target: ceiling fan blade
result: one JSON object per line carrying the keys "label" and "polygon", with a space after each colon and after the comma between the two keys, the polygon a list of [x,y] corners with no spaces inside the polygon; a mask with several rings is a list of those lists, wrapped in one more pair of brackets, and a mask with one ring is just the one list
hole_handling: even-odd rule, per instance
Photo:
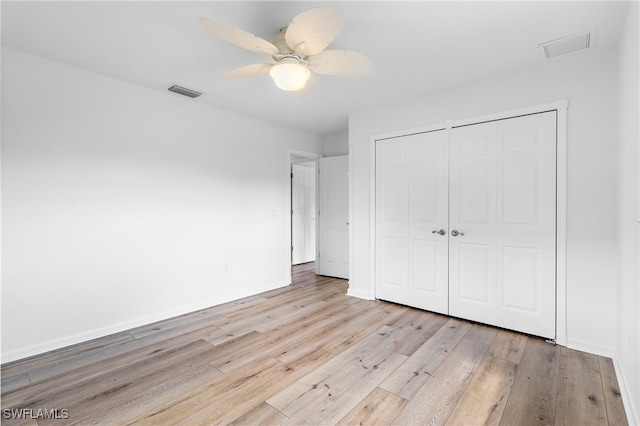
{"label": "ceiling fan blade", "polygon": [[219,78],[224,79],[237,79],[253,77],[261,75],[268,74],[273,65],[274,64],[264,63],[262,64],[254,64],[241,67],[231,70],[219,74]]}
{"label": "ceiling fan blade", "polygon": [[320,74],[340,76],[363,76],[375,73],[375,67],[371,60],[362,54],[353,51],[333,50],[325,50],[309,58],[309,67],[314,71]]}
{"label": "ceiling fan blade", "polygon": [[201,17],[200,22],[204,29],[210,33],[228,42],[240,47],[254,52],[271,56],[278,53],[278,49],[271,43],[246,31],[236,28],[224,23],[207,18]]}
{"label": "ceiling fan blade", "polygon": [[296,53],[307,56],[317,54],[326,48],[340,32],[346,22],[346,14],[341,10],[333,8],[323,7],[308,10],[297,15],[288,27],[285,37],[288,46]]}

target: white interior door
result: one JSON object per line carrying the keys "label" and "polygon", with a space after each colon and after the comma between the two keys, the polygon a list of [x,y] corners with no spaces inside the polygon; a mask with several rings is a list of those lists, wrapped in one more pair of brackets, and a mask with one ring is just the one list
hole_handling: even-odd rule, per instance
{"label": "white interior door", "polygon": [[349,272],[349,234],[348,230],[349,210],[348,177],[348,155],[343,156],[325,157],[319,159],[318,195],[319,208],[318,217],[318,239],[317,274],[342,278],[348,278]]}
{"label": "white interior door", "polygon": [[295,265],[308,262],[315,261],[316,257],[316,173],[315,162],[292,164],[292,264]]}
{"label": "white interior door", "polygon": [[447,233],[448,224],[447,139],[445,131],[437,131],[378,141],[376,149],[376,294],[378,298],[441,313],[448,313],[448,287],[447,278],[448,256]]}
{"label": "white interior door", "polygon": [[450,145],[449,258],[449,314],[549,338],[555,338],[556,143],[556,112],[538,114],[451,129]]}

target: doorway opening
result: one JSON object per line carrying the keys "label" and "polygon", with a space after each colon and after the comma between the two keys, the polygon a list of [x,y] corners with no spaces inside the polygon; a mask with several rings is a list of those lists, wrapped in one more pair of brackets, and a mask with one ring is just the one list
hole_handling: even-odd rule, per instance
{"label": "doorway opening", "polygon": [[294,150],[288,150],[288,170],[290,178],[290,257],[289,267],[295,265],[316,261],[317,247],[317,176],[317,160],[321,156],[318,154]]}
{"label": "doorway opening", "polygon": [[316,200],[316,161],[292,162],[291,170],[291,265],[297,265],[316,261],[316,221],[317,217]]}

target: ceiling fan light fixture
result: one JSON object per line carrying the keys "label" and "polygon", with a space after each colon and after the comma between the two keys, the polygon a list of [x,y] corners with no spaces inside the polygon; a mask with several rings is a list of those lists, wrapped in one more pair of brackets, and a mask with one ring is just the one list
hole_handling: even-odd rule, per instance
{"label": "ceiling fan light fixture", "polygon": [[310,73],[308,69],[304,64],[286,62],[274,65],[270,70],[270,75],[278,87],[283,90],[290,91],[296,91],[302,89],[306,84],[310,76]]}
{"label": "ceiling fan light fixture", "polygon": [[220,78],[231,79],[259,76],[269,72],[278,88],[287,91],[296,91],[305,88],[312,71],[322,75],[352,77],[369,75],[376,71],[373,63],[363,55],[357,52],[342,50],[326,50],[329,45],[341,31],[346,21],[346,12],[332,7],[317,7],[298,14],[293,19],[289,25],[281,28],[273,43],[222,22],[207,18],[200,18],[200,23],[206,31],[219,38],[249,51],[266,55],[276,63],[258,63],[237,68],[220,74]]}

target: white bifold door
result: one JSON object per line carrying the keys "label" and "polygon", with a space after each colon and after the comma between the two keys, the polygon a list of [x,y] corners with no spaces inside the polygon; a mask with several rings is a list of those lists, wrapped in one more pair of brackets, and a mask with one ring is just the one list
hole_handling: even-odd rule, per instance
{"label": "white bifold door", "polygon": [[376,298],[387,300],[440,313],[448,313],[448,246],[446,232],[448,228],[448,172],[447,135],[445,131],[431,132],[378,141],[376,147]]}
{"label": "white bifold door", "polygon": [[556,286],[556,112],[549,112],[376,141],[376,297],[420,308],[549,338],[555,338]]}

